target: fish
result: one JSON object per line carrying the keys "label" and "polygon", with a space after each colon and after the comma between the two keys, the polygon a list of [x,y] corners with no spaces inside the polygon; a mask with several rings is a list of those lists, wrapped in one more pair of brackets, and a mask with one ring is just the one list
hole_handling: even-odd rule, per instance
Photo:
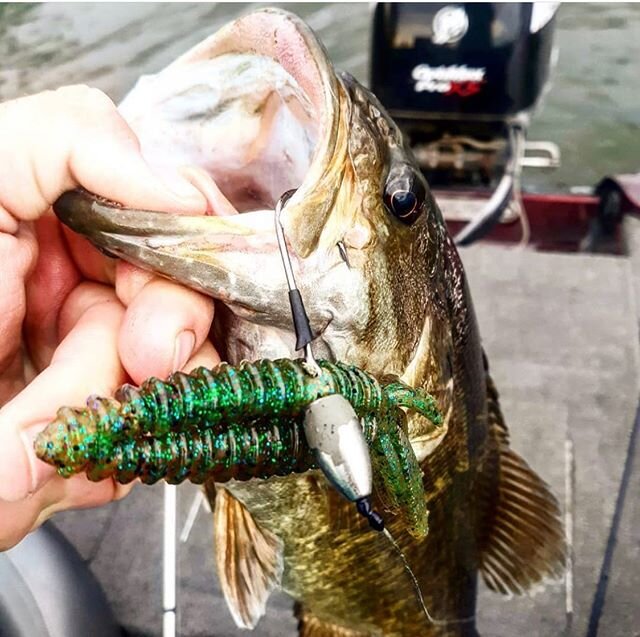
{"label": "fish", "polygon": [[474,636],[478,578],[502,595],[522,594],[563,574],[566,550],[559,506],[549,487],[513,449],[484,351],[462,262],[438,206],[401,132],[374,95],[350,75],[335,70],[320,40],[300,18],[279,9],[260,9],[227,25],[156,74],[142,77],[119,108],[138,137],[144,157],[161,173],[189,163],[205,172],[210,215],[193,217],[129,210],[80,191],[63,196],[54,209],[62,221],[106,252],[212,296],[218,308],[211,334],[224,359],[237,366],[243,360],[296,358],[296,343],[286,282],[274,228],[274,209],[282,194],[292,191],[280,219],[314,337],[312,348],[317,357],[356,366],[377,378],[392,376],[433,396],[443,419],[437,428],[417,412],[406,416],[406,433],[420,468],[428,513],[428,534],[416,537],[378,491],[372,498],[397,546],[395,551],[382,533],[375,533],[317,469],[262,479],[207,481],[205,490],[212,504],[217,574],[230,611],[239,627],[256,628],[273,590],[280,587],[294,599],[299,632],[303,637],[423,636]]}

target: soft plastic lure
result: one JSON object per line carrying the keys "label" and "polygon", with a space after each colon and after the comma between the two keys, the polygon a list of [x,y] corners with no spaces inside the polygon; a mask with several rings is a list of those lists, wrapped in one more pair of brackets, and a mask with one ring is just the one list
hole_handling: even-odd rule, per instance
{"label": "soft plastic lure", "polygon": [[305,439],[303,428],[304,409],[316,399],[339,393],[350,402],[362,424],[365,437],[370,448],[376,488],[388,509],[403,513],[416,536],[427,532],[427,515],[421,472],[407,436],[405,408],[426,416],[436,427],[442,422],[433,398],[425,390],[412,388],[394,378],[382,383],[358,367],[318,360],[320,375],[308,374],[304,360],[279,359],[244,362],[236,367],[224,363],[213,369],[199,368],[190,374],[174,373],[165,382],[151,377],[139,388],[124,384],[115,394],[115,399],[90,396],[85,408],[60,408],[56,418],[37,438],[35,445],[38,457],[57,467],[59,475],[66,477],[84,471],[92,481],[112,477],[124,484],[138,478],[149,484],[161,479],[174,483],[190,480],[197,483],[212,479],[218,482],[285,475],[315,468],[314,457]]}

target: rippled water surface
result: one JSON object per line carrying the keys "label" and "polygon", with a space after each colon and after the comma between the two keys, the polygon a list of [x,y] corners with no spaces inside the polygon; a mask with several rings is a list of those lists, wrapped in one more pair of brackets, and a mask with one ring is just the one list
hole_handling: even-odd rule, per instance
{"label": "rippled water surface", "polygon": [[[0,100],[72,83],[87,83],[101,88],[118,101],[141,74],[157,70],[191,46],[211,33],[231,18],[260,4],[49,4],[0,4]],[[559,144],[563,157],[561,169],[551,172],[526,172],[525,181],[531,187],[547,190],[594,184],[605,174],[640,171],[640,4],[565,4],[559,10],[557,37],[560,55],[551,89],[531,128],[530,139],[549,139]],[[332,3],[302,4],[293,3],[285,6],[302,16],[318,32],[337,66],[367,81],[368,41],[371,18],[370,4]]]}

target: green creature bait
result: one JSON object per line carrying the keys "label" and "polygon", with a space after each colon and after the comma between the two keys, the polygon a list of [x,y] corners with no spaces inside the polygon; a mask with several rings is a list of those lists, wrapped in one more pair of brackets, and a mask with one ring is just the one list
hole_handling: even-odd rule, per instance
{"label": "green creature bait", "polygon": [[125,384],[115,393],[115,399],[90,396],[85,408],[60,408],[56,418],[36,439],[35,448],[39,458],[57,467],[59,475],[66,477],[84,471],[91,481],[112,477],[124,484],[138,478],[148,484],[164,479],[175,484],[188,480],[199,484],[210,478],[220,483],[231,479],[246,480],[307,471],[316,467],[313,455],[303,435],[304,409],[316,399],[339,393],[351,403],[361,423],[370,449],[376,488],[387,508],[404,515],[416,535],[425,535],[427,514],[421,472],[407,436],[405,408],[425,416],[436,426],[441,425],[441,418],[432,396],[421,389],[411,388],[395,378],[383,384],[358,367],[318,360],[321,373],[316,376],[309,374],[302,360],[281,359],[244,362],[236,367],[224,363],[212,370],[199,368],[190,374],[174,373],[165,382],[151,377],[138,388]]}

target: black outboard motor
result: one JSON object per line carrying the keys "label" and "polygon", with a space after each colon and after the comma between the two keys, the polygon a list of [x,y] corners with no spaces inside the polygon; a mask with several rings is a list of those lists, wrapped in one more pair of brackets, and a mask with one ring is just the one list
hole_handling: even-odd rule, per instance
{"label": "black outboard motor", "polygon": [[[554,56],[553,39],[557,3],[459,3],[379,3],[375,9],[372,45],[370,86],[405,133],[430,184],[438,193],[438,199],[446,218],[470,222],[456,238],[460,244],[469,243],[486,233],[500,218],[510,219],[519,214],[519,175],[521,166],[553,166],[559,164],[559,152],[554,144],[527,144],[527,150],[538,154],[525,159],[525,136],[531,114],[546,89]],[[478,198],[478,191],[484,192],[485,198]]]}

